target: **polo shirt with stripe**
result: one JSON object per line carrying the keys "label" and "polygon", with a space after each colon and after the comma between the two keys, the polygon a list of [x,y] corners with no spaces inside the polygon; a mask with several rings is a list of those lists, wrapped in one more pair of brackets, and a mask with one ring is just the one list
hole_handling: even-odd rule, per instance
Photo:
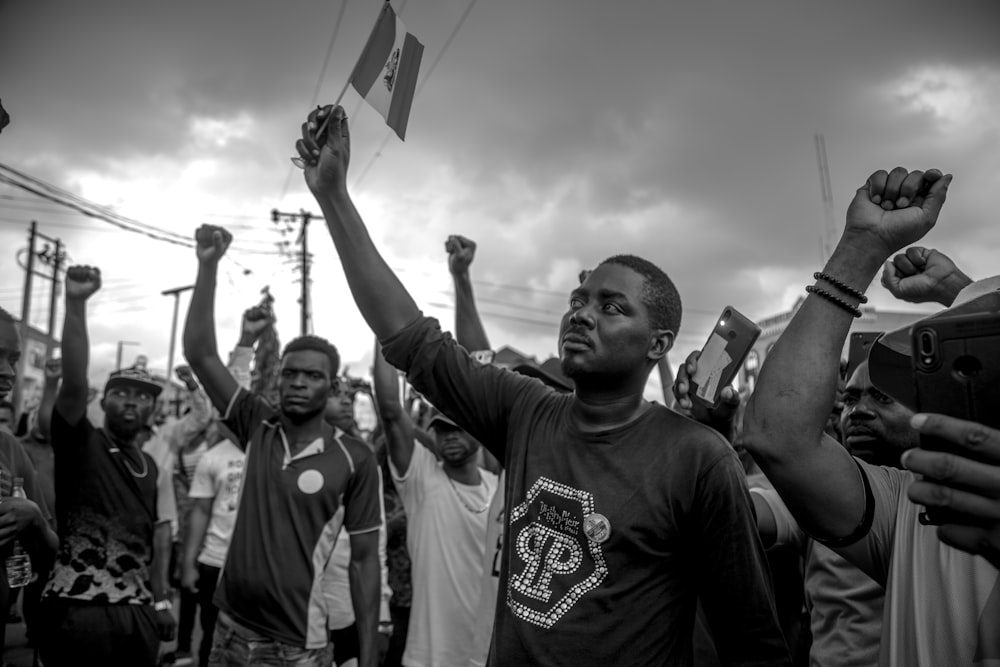
{"label": "polo shirt with stripe", "polygon": [[309,649],[327,645],[326,610],[321,580],[341,527],[353,534],[377,530],[381,522],[379,481],[375,457],[364,443],[326,425],[323,435],[292,458],[278,411],[263,399],[240,388],[231,400],[223,419],[247,454],[240,503],[229,551],[213,602],[242,626],[280,642]]}

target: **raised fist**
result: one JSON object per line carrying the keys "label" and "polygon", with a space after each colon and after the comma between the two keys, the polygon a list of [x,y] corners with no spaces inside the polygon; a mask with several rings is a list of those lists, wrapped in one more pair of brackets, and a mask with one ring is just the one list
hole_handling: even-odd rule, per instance
{"label": "raised fist", "polygon": [[275,320],[272,309],[264,305],[258,305],[245,310],[243,316],[241,326],[241,344],[248,346],[252,346]]}
{"label": "raised fist", "polygon": [[449,271],[454,274],[466,273],[474,259],[476,248],[475,242],[463,236],[457,235],[450,235],[445,243],[445,248],[449,255]]}
{"label": "raised fist", "polygon": [[881,259],[888,258],[892,253],[919,240],[935,225],[952,179],[951,175],[942,175],[940,170],[910,171],[898,166],[890,172],[881,170],[872,174],[865,185],[859,188],[848,209],[844,240],[856,249],[879,254]]}
{"label": "raised fist", "polygon": [[99,268],[88,266],[73,266],[68,268],[66,275],[66,298],[74,300],[86,300],[100,289],[101,285],[101,274]]}
{"label": "raised fist", "polygon": [[915,246],[907,249],[905,253],[898,254],[890,261],[886,263],[881,280],[883,286],[898,299],[915,303],[936,302],[948,307],[953,303],[959,291],[972,282],[970,278],[959,269],[950,258],[936,250]]}
{"label": "raised fist", "polygon": [[62,372],[61,365],[61,359],[47,359],[44,366],[44,376],[46,380],[57,380],[61,379]]}
{"label": "raised fist", "polygon": [[186,365],[179,365],[174,370],[176,375],[184,384],[190,388],[191,386],[197,384],[193,373],[190,367]]}
{"label": "raised fist", "polygon": [[233,237],[227,230],[221,227],[212,225],[202,225],[197,230],[195,236],[197,242],[196,251],[198,260],[203,263],[217,263],[225,253],[231,242]]}

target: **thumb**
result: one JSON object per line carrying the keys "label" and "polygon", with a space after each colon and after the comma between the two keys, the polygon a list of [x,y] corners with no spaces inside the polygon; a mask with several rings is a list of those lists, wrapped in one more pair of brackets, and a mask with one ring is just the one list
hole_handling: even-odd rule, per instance
{"label": "thumb", "polygon": [[349,139],[349,131],[346,113],[341,105],[336,105],[330,114],[329,119],[329,127],[326,136],[326,145],[332,147],[342,139]]}
{"label": "thumb", "polygon": [[900,283],[900,278],[891,259],[885,263],[883,272],[881,278],[881,284],[893,294],[897,294]]}
{"label": "thumb", "polygon": [[936,222],[938,216],[947,196],[947,191],[954,175],[948,174],[934,183],[925,197],[921,208],[928,215],[932,222]]}

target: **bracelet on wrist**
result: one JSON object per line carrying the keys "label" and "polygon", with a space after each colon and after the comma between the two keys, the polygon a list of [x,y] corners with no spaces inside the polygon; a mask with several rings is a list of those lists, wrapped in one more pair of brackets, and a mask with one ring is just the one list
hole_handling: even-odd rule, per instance
{"label": "bracelet on wrist", "polygon": [[828,283],[837,289],[856,299],[862,304],[866,304],[868,299],[861,290],[856,289],[848,285],[843,281],[824,272],[814,272],[813,277],[817,280],[822,280]]}
{"label": "bracelet on wrist", "polygon": [[172,611],[173,606],[171,601],[167,599],[155,601],[153,606],[155,611],[159,612],[164,611]]}
{"label": "bracelet on wrist", "polygon": [[862,314],[861,310],[843,299],[822,288],[810,285],[805,288],[807,293],[816,295],[835,305],[839,308],[849,313],[855,318],[860,318]]}

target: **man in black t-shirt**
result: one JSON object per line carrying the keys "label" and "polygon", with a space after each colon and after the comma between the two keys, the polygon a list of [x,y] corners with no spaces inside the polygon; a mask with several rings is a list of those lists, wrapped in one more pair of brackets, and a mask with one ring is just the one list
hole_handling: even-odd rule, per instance
{"label": "man in black t-shirt", "polygon": [[[475,362],[433,319],[425,318],[373,244],[345,186],[351,143],[342,107],[320,108],[310,114],[296,147],[305,167],[305,179],[322,209],[359,309],[383,345],[386,360],[406,373],[413,386],[496,455],[506,469],[506,515],[498,604],[489,664],[561,664],[690,665],[696,600],[701,600],[724,665],[785,665],[791,662],[778,625],[745,480],[734,452],[717,433],[641,397],[648,375],[672,345],[681,318],[680,300],[672,283],[660,269],[640,258],[619,255],[602,262],[570,295],[569,311],[562,318],[559,340],[563,372],[575,382],[574,394],[560,394],[531,379]],[[320,126],[327,128],[321,145],[317,137]]]}
{"label": "man in black t-shirt", "polygon": [[141,433],[161,389],[143,369],[127,369],[111,373],[101,402],[105,415],[104,428],[94,428],[87,418],[89,344],[86,325],[86,300],[101,287],[100,271],[94,267],[69,267],[66,278],[66,310],[62,340],[62,382],[52,416],[51,437],[55,460],[54,467],[59,553],[43,596],[40,612],[42,660],[50,667],[73,664],[122,664],[151,667],[156,664],[160,642],[172,639],[175,624],[168,599],[167,573],[170,551],[170,525],[176,511],[169,470],[159,470],[152,458],[140,449]]}

